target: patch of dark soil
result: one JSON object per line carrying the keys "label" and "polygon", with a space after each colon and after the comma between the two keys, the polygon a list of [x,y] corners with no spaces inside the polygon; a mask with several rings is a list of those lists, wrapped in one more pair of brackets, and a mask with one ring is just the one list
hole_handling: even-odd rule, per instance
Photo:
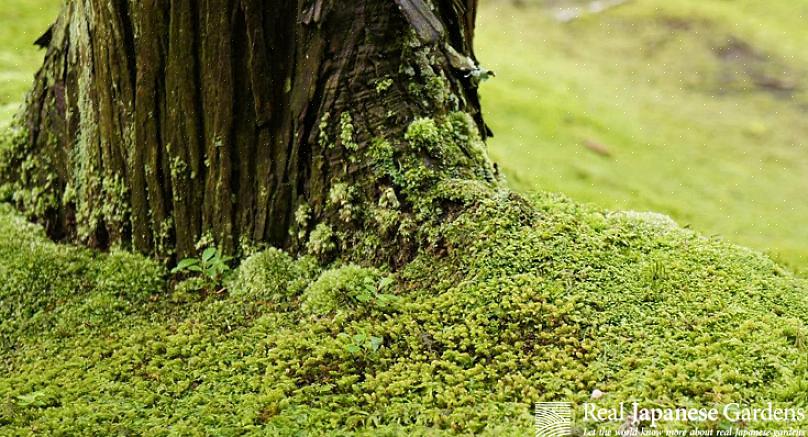
{"label": "patch of dark soil", "polygon": [[[721,64],[718,81],[719,85],[718,92],[722,94],[741,91],[759,91],[766,92],[778,98],[789,99],[794,95],[799,88],[796,78],[798,75],[785,66],[739,38],[729,37],[726,42],[713,48],[713,52]],[[749,83],[753,88],[749,89]]]}
{"label": "patch of dark soil", "polygon": [[660,16],[658,19],[659,23],[664,27],[673,31],[687,31],[691,30],[694,26],[694,22],[688,19],[680,17],[670,16]]}

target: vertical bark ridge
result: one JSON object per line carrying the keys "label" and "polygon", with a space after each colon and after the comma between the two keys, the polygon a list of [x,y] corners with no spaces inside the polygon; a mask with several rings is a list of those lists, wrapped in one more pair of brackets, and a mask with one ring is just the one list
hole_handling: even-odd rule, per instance
{"label": "vertical bark ridge", "polygon": [[[366,162],[355,159],[377,139],[389,138],[398,147],[409,123],[420,116],[440,116],[456,110],[477,114],[476,89],[440,55],[444,42],[472,57],[470,37],[476,0],[413,3],[428,8],[416,12],[448,29],[446,39],[424,48],[413,43],[411,25],[392,0],[69,0],[53,28],[53,37],[22,117],[27,133],[22,147],[14,151],[2,182],[24,173],[22,163],[36,155],[37,163],[16,186],[18,204],[33,219],[44,222],[50,235],[98,247],[121,246],[169,259],[192,255],[200,244],[216,244],[227,252],[238,252],[241,243],[262,242],[284,247],[300,243],[289,233],[297,207],[309,204],[314,218],[327,216],[329,191],[338,182],[350,184],[370,198],[378,194],[379,184]],[[454,97],[444,100],[424,94],[425,80],[434,79]],[[350,139],[338,131],[351,125]]]}
{"label": "vertical bark ridge", "polygon": [[[107,243],[100,212],[103,205],[100,194],[102,187],[99,175],[102,169],[99,112],[95,76],[98,71],[94,68],[85,68],[77,71],[76,104],[79,109],[70,114],[78,118],[77,144],[72,154],[73,167],[72,171],[81,176],[74,181],[78,204],[82,206],[77,211],[78,233],[79,239],[93,246],[102,247]],[[75,16],[82,19],[71,20],[71,34],[76,37],[75,42],[71,47],[70,63],[77,65],[95,66],[94,50],[96,31],[93,25],[98,18],[89,0],[75,1],[76,9]]]}
{"label": "vertical bark ridge", "polygon": [[102,2],[95,0],[92,7],[98,14],[98,21],[106,25],[93,27],[100,40],[106,43],[93,45],[93,58],[97,60],[94,64],[96,68],[95,91],[97,98],[100,147],[100,166],[102,173],[100,180],[103,223],[97,226],[104,238],[98,237],[100,246],[108,243],[102,240],[118,241],[127,239],[131,231],[129,225],[128,199],[123,198],[128,195],[124,182],[128,178],[126,165],[127,153],[132,148],[131,137],[128,132],[132,125],[127,120],[132,111],[133,85],[130,74],[131,68],[126,43],[124,23],[121,19],[122,15],[123,3]]}
{"label": "vertical bark ridge", "polygon": [[273,70],[271,63],[274,57],[269,56],[267,36],[264,27],[264,18],[261,2],[257,0],[241,0],[242,15],[245,25],[247,45],[243,53],[247,60],[247,67],[243,73],[250,81],[257,127],[262,127],[268,123],[274,112],[273,103],[273,85],[277,86],[278,78],[270,74]]}
{"label": "vertical bark ridge", "polygon": [[201,213],[202,193],[198,186],[204,178],[205,172],[203,167],[201,146],[202,138],[199,109],[198,84],[196,80],[197,60],[197,40],[198,36],[195,32],[193,5],[191,0],[171,1],[169,23],[168,52],[165,77],[168,100],[175,103],[167,106],[166,148],[170,166],[174,219],[176,231],[176,251],[179,256],[187,256],[193,253],[195,243],[199,239],[201,231]]}
{"label": "vertical bark ridge", "polygon": [[[241,244],[243,234],[250,235],[255,213],[255,196],[254,188],[256,131],[263,122],[259,118],[256,108],[263,104],[265,90],[261,89],[259,73],[254,71],[256,63],[254,53],[251,57],[250,31],[255,31],[261,16],[249,18],[243,1],[237,7],[234,29],[234,89],[235,93],[234,118],[234,144],[231,157],[233,164],[233,183],[232,192],[236,195],[233,200],[235,219],[235,225],[233,229],[234,243]],[[259,88],[255,87],[258,82]]]}

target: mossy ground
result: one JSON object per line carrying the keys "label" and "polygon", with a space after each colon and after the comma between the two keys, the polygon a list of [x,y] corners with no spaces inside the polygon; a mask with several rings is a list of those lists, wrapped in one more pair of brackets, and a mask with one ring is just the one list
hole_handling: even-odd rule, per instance
{"label": "mossy ground", "polygon": [[[595,388],[606,393],[600,406],[636,401],[651,406],[702,406],[732,402],[808,407],[808,285],[760,254],[679,227],[664,215],[608,212],[545,193],[530,200],[479,182],[448,180],[431,194],[450,198],[458,205],[451,217],[428,231],[432,244],[394,273],[356,264],[320,265],[310,257],[296,259],[270,248],[243,261],[223,294],[203,294],[184,284],[174,285],[162,264],[123,252],[104,254],[48,241],[39,227],[28,223],[8,206],[0,206],[0,435],[163,435],[322,434],[425,435],[482,432],[492,435],[532,435],[531,403],[542,400],[568,400],[581,404]],[[515,185],[527,187],[513,161],[505,160]],[[549,92],[532,103],[576,101]],[[530,129],[530,120],[513,118],[514,126]],[[523,100],[500,89],[517,106]],[[727,423],[707,423],[699,426],[721,428]],[[602,165],[583,157],[584,165]]]}
{"label": "mossy ground", "polygon": [[[350,264],[321,267],[311,258],[296,260],[273,248],[247,259],[236,272],[227,295],[205,295],[165,286],[165,269],[151,261],[121,252],[104,255],[47,241],[41,230],[4,206],[0,212],[0,250],[2,359],[0,366],[0,434],[95,435],[166,435],[317,434],[432,435],[442,432],[483,432],[493,435],[531,434],[531,403],[543,400],[586,401],[594,389],[605,391],[601,406],[634,401],[656,406],[704,406],[734,402],[808,407],[808,286],[762,255],[681,229],[664,216],[603,212],[548,194],[531,201],[477,182],[449,181],[438,190],[464,204],[463,212],[434,231],[440,241],[394,274]],[[726,422],[698,425],[719,428]]]}

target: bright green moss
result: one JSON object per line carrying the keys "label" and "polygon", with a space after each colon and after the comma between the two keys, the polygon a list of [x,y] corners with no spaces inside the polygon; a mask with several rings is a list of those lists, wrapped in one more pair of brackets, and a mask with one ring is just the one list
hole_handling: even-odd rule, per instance
{"label": "bright green moss", "polygon": [[62,197],[62,202],[64,205],[71,204],[75,203],[77,194],[73,186],[68,183],[65,187]]}
{"label": "bright green moss", "polygon": [[206,248],[215,246],[215,241],[213,236],[210,230],[209,230],[200,235],[199,239],[195,242],[194,247],[198,252],[202,252]]}
{"label": "bright green moss", "polygon": [[154,236],[154,242],[155,252],[158,256],[165,257],[169,257],[174,253],[176,249],[173,244],[172,238],[174,227],[174,220],[172,216],[168,216],[158,224],[158,229]]}
{"label": "bright green moss", "polygon": [[13,200],[14,190],[14,185],[11,183],[2,183],[0,186],[0,201],[9,202]]}
{"label": "bright green moss", "polygon": [[375,87],[377,94],[381,94],[388,90],[394,84],[393,79],[388,77],[389,78],[382,79],[377,81]]}
{"label": "bright green moss", "polygon": [[456,99],[450,88],[447,80],[442,76],[435,75],[428,78],[424,87],[425,93],[430,97],[432,101],[439,105],[443,105],[448,98]]}
{"label": "bright green moss", "polygon": [[298,226],[302,227],[306,227],[311,217],[311,209],[309,205],[304,203],[299,206],[296,210],[295,215],[295,222]]}
{"label": "bright green moss", "polygon": [[2,197],[11,201],[31,218],[43,219],[50,212],[58,208],[60,197],[57,193],[57,179],[53,171],[48,157],[44,154],[30,151],[27,143],[28,131],[18,126],[3,129],[0,139],[0,179],[3,183]]}
{"label": "bright green moss", "polygon": [[305,241],[306,236],[309,228],[308,228],[312,213],[311,208],[307,203],[300,204],[295,211],[294,218],[294,222],[289,231],[298,241]]}
{"label": "bright green moss", "polygon": [[404,139],[409,142],[416,149],[424,149],[428,151],[435,151],[442,140],[439,130],[434,120],[430,118],[419,118],[411,122],[405,134]]}
{"label": "bright green moss", "polygon": [[311,258],[302,258],[296,261],[285,252],[274,248],[271,248],[251,256],[243,261],[235,276],[227,287],[234,295],[274,303],[283,303],[300,294],[312,279],[318,270],[316,261]]}
{"label": "bright green moss", "polygon": [[320,223],[315,226],[310,235],[306,247],[310,253],[319,256],[324,256],[333,251],[336,247],[334,239],[334,233],[331,227],[324,223]]}
{"label": "bright green moss", "polygon": [[808,285],[784,272],[764,256],[695,234],[659,218],[599,211],[550,194],[530,201],[480,181],[449,180],[436,187],[434,195],[462,206],[451,218],[429,226],[433,241],[393,275],[352,264],[331,266],[321,274],[312,259],[297,260],[273,248],[245,260],[230,283],[227,297],[182,293],[182,285],[168,295],[162,292],[164,270],[152,261],[118,252],[105,256],[47,241],[40,229],[5,209],[0,216],[0,262],[3,359],[0,363],[0,430],[11,435],[34,428],[45,434],[111,433],[262,434],[400,434],[432,435],[476,432],[494,436],[532,433],[531,403],[543,400],[587,401],[594,388],[606,393],[598,404],[607,407],[633,401],[671,406],[697,407],[728,401],[806,405]]}
{"label": "bright green moss", "polygon": [[329,199],[330,205],[336,207],[340,207],[350,203],[352,196],[351,189],[347,184],[340,182],[333,184],[329,193]]}
{"label": "bright green moss", "polygon": [[355,191],[353,187],[351,187],[344,183],[339,182],[332,185],[330,192],[329,190],[328,205],[329,207],[337,211],[337,215],[342,222],[347,223],[352,221],[356,212],[357,206],[353,203],[355,200]]}
{"label": "bright green moss", "polygon": [[189,174],[189,168],[186,162],[182,159],[178,157],[174,157],[171,161],[171,168],[170,168],[172,180],[179,180],[187,178]]}
{"label": "bright green moss", "polygon": [[440,119],[419,118],[410,123],[404,135],[404,145],[400,153],[393,153],[393,165],[377,165],[389,159],[389,154],[383,154],[385,142],[374,145],[375,153],[372,158],[378,168],[387,169],[387,174],[406,197],[406,201],[416,204],[416,208],[430,203],[434,193],[433,187],[440,181],[454,179],[470,179],[491,182],[496,181],[493,166],[487,156],[484,145],[476,131],[477,129],[469,115],[461,112],[453,112]]}
{"label": "bright green moss", "polygon": [[90,277],[95,278],[95,290],[128,299],[134,302],[141,302],[163,290],[164,284],[165,269],[160,263],[136,254],[119,250],[114,250],[102,257],[102,262],[95,263]]}
{"label": "bright green moss", "polygon": [[73,324],[88,323],[87,327],[104,326],[112,320],[117,320],[144,304],[148,298],[163,290],[165,271],[160,264],[137,255],[116,251],[106,255],[97,255],[90,251],[53,243],[46,238],[41,228],[30,224],[4,206],[0,210],[0,258],[5,260],[0,265],[0,276],[5,284],[0,293],[0,337],[4,345],[10,347],[28,335],[73,335],[79,327]]}
{"label": "bright green moss", "polygon": [[340,311],[352,311],[371,304],[377,297],[378,285],[382,275],[375,269],[364,268],[354,265],[347,265],[335,269],[324,271],[302,294],[302,310],[310,314],[323,315]]}
{"label": "bright green moss", "polygon": [[330,140],[328,133],[329,122],[331,117],[330,113],[326,111],[321,118],[318,127],[319,132],[318,141],[319,145],[324,148],[330,148],[333,144]]}
{"label": "bright green moss", "polygon": [[[347,112],[340,113],[339,128],[339,138],[342,145],[345,149],[351,152],[355,152],[359,147],[354,138],[354,127],[351,115]],[[351,155],[354,159],[356,158],[352,155]]]}
{"label": "bright green moss", "polygon": [[390,187],[387,187],[382,190],[382,193],[379,199],[379,206],[386,209],[396,210],[400,207],[400,203],[398,199],[394,189]]}
{"label": "bright green moss", "polygon": [[[102,183],[103,189],[104,202],[101,206],[101,214],[106,224],[114,229],[122,229],[125,225],[130,211],[129,202],[129,191],[122,177],[118,175],[113,175],[103,179]],[[67,194],[67,189],[64,193]]]}
{"label": "bright green moss", "polygon": [[366,153],[369,160],[372,164],[375,172],[380,175],[388,175],[393,174],[396,170],[394,159],[394,151],[390,142],[381,138],[375,138],[370,145]]}
{"label": "bright green moss", "polygon": [[[297,260],[273,248],[242,263],[227,295],[202,296],[191,283],[163,290],[165,273],[159,264],[121,251],[106,255],[46,241],[42,230],[2,206],[0,215],[0,434],[81,435],[346,435],[438,435],[445,434],[532,435],[531,403],[538,400],[587,401],[593,388],[605,391],[601,406],[636,401],[665,406],[701,407],[716,401],[808,405],[808,364],[805,357],[807,287],[764,256],[683,230],[663,216],[601,211],[546,194],[530,202],[508,191],[491,189],[489,168],[470,175],[452,166],[466,159],[483,160],[484,150],[466,116],[453,114],[430,123],[441,132],[416,159],[408,160],[411,145],[403,138],[380,140],[369,146],[379,173],[398,185],[383,189],[358,213],[376,217],[403,235],[426,234],[414,259],[399,261],[395,277],[354,265],[331,266],[322,275],[309,259]],[[318,247],[346,243],[344,234],[320,223],[312,239]],[[391,243],[374,233],[365,237],[358,233],[367,248]],[[428,175],[431,153],[448,158]],[[429,73],[418,65],[402,67],[412,76]],[[310,211],[298,213],[298,225],[308,228]],[[430,221],[416,220],[410,210],[414,203]],[[430,91],[412,87],[428,99]]]}

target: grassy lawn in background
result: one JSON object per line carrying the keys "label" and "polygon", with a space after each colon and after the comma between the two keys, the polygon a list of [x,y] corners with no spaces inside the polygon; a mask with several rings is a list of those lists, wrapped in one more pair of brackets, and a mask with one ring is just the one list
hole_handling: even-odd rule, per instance
{"label": "grassy lawn in background", "polygon": [[808,267],[808,143],[808,52],[807,1],[642,0],[568,23],[556,22],[539,1],[518,8],[507,1],[483,1],[477,40],[477,55],[485,66],[497,72],[497,78],[483,84],[484,109],[496,136],[488,143],[493,158],[499,162],[515,188],[524,191],[539,190],[556,191],[612,209],[652,210],[669,214],[682,225],[764,251],[803,274]]}
{"label": "grassy lawn in background", "polygon": [[4,0],[0,6],[0,126],[4,126],[17,111],[20,103],[33,82],[33,74],[42,62],[43,51],[32,44],[48,27],[53,21],[62,2],[61,0]]}

